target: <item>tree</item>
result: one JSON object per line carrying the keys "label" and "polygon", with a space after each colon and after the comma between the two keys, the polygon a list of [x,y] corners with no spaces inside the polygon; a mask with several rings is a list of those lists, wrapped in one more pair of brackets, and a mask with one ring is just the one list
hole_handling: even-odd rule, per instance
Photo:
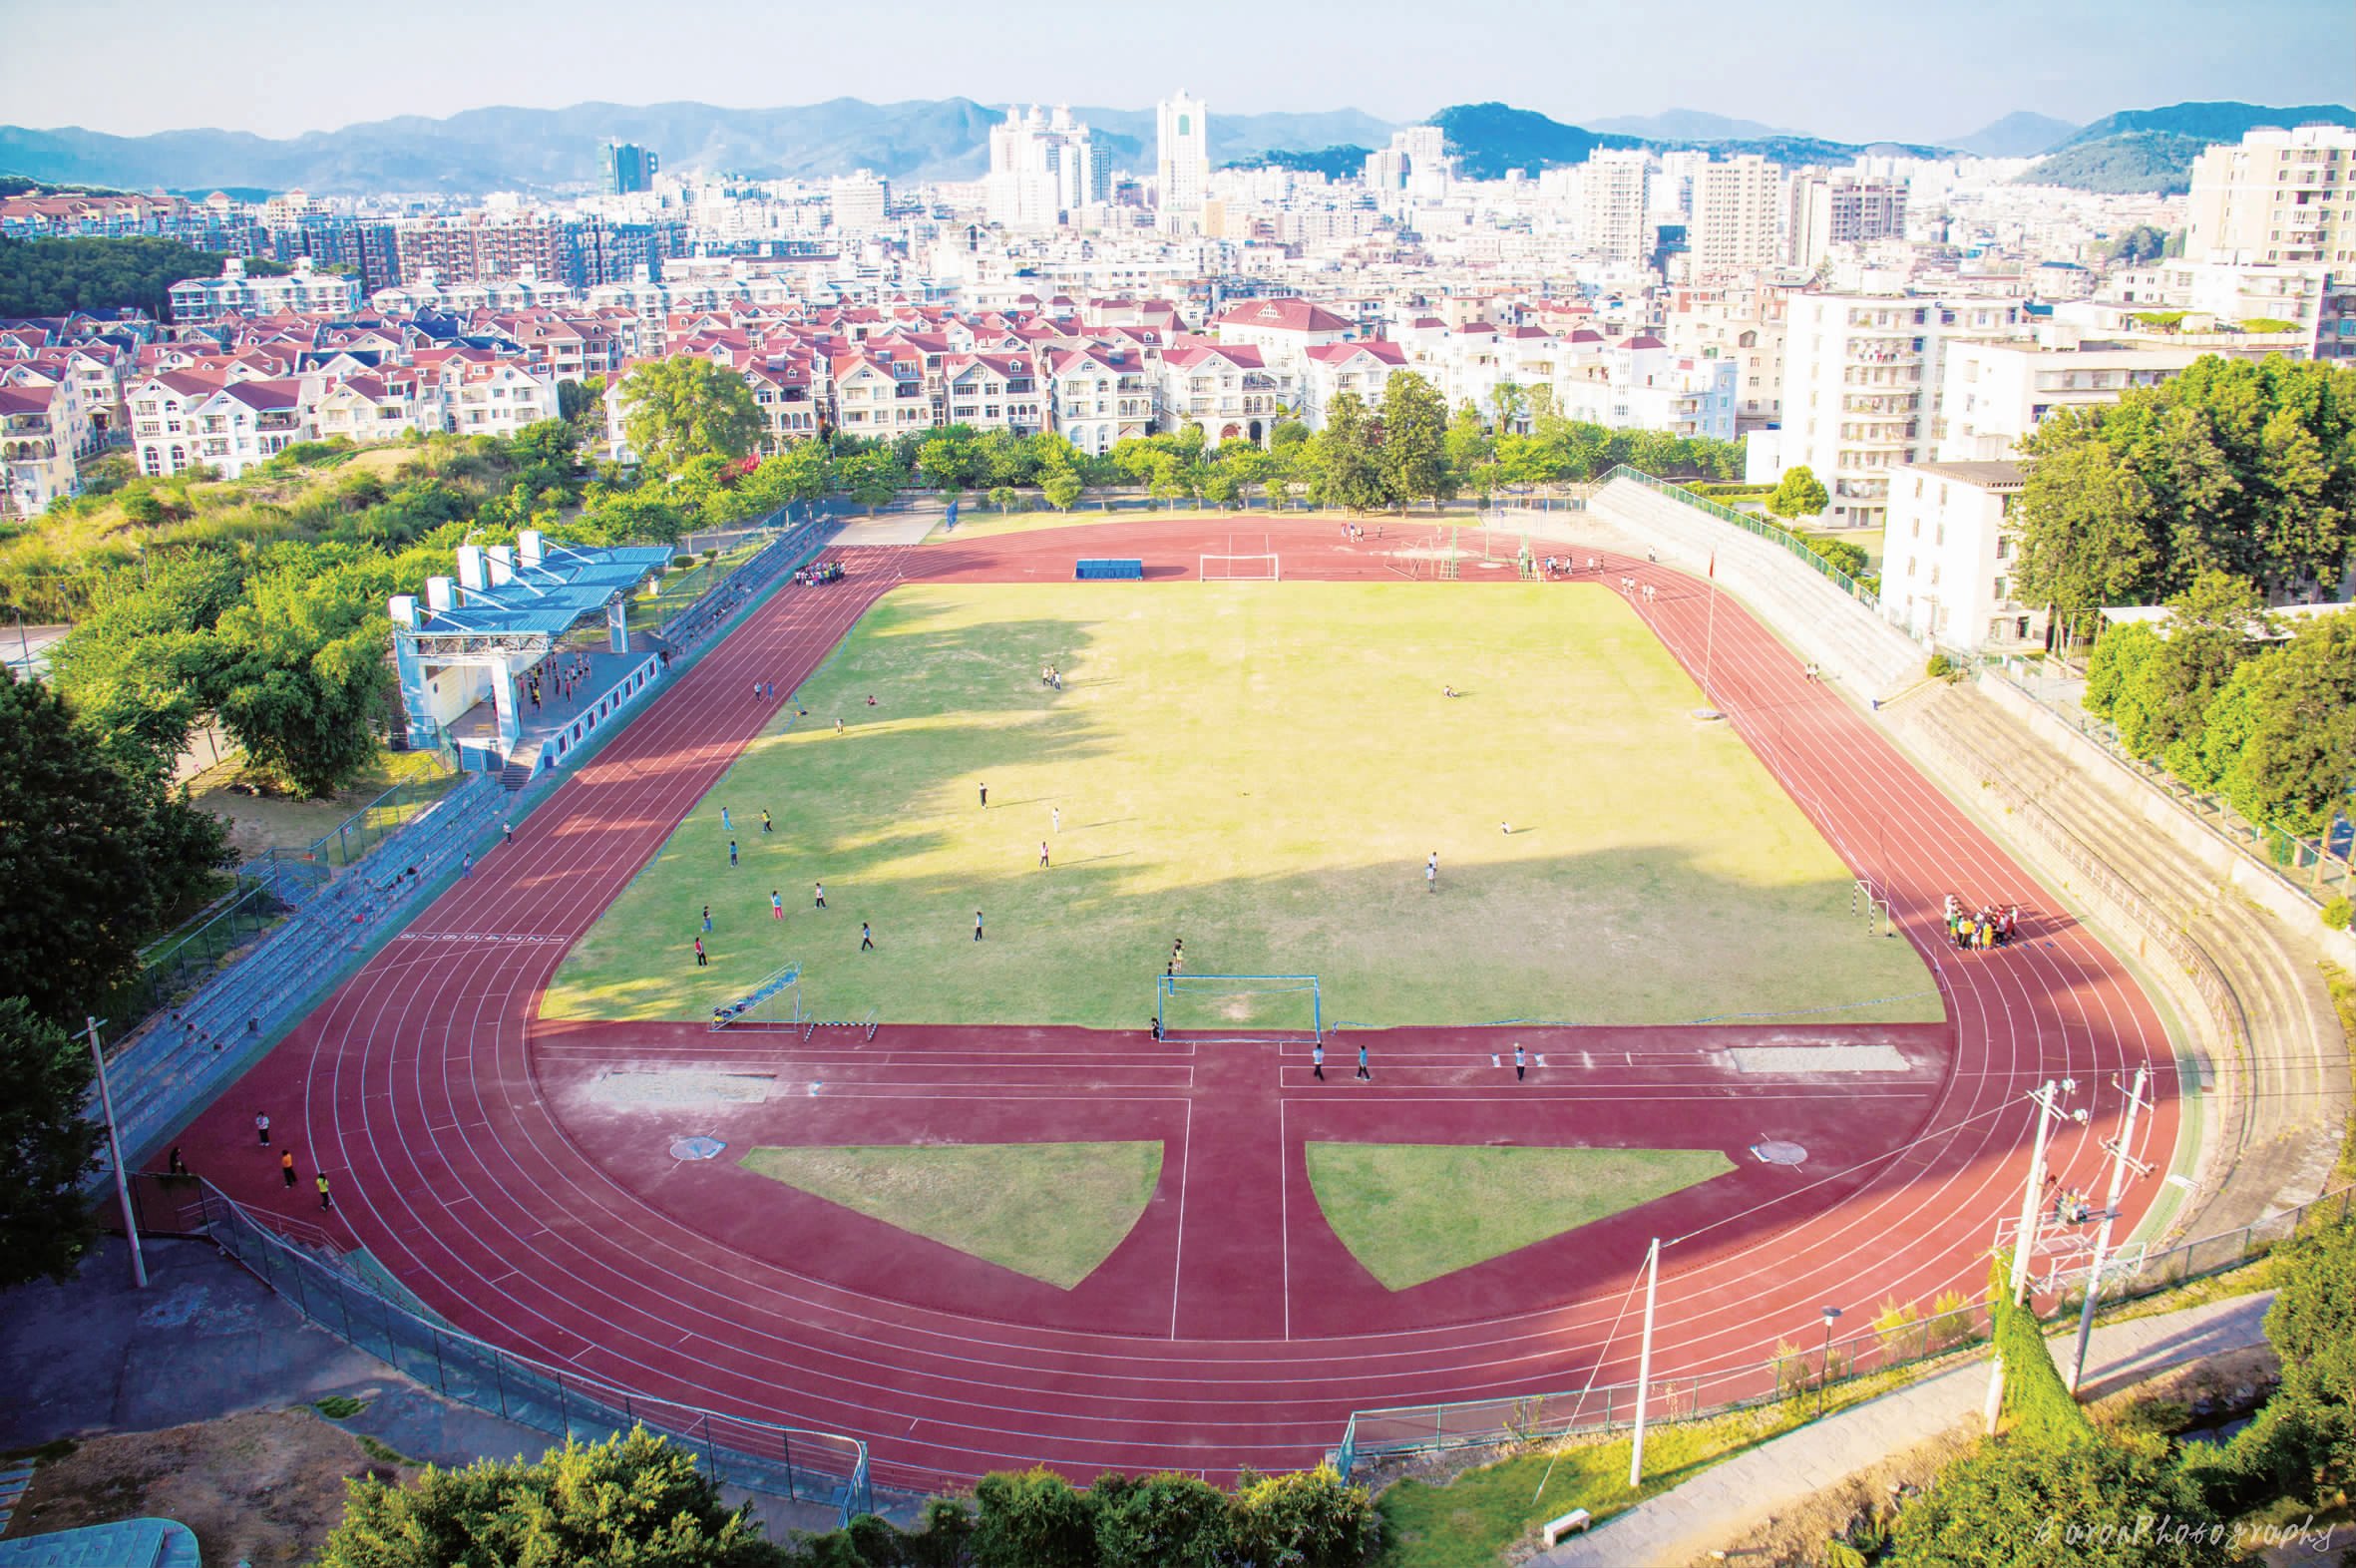
{"label": "tree", "polygon": [[1319,505],[1357,511],[1380,508],[1386,494],[1383,475],[1377,461],[1374,438],[1363,401],[1354,393],[1341,392],[1328,402],[1324,426],[1302,449],[1301,461],[1313,500]]}
{"label": "tree", "polygon": [[871,515],[896,497],[902,474],[890,451],[880,449],[862,452],[845,459],[837,465],[838,481],[853,501],[868,508]]}
{"label": "tree", "polygon": [[2261,601],[2253,586],[2214,571],[2203,573],[2171,606],[2173,613],[2162,633],[2139,623],[2118,627],[2098,642],[2089,661],[2088,710],[2109,718],[2118,726],[2121,742],[2134,755],[2196,776],[2202,768],[2201,745],[2207,707],[2251,649],[2252,624],[2262,626]]}
{"label": "tree", "polygon": [[752,514],[768,514],[796,505],[809,506],[830,493],[834,478],[830,456],[824,446],[812,440],[795,443],[783,452],[765,459],[739,486]]}
{"label": "tree", "polygon": [[372,1477],[347,1481],[346,1515],[321,1549],[318,1568],[440,1568],[453,1563],[644,1565],[648,1568],[781,1568],[790,1560],[782,1548],[763,1539],[749,1506],[730,1511],[721,1505],[717,1483],[698,1471],[690,1454],[636,1427],[593,1445],[571,1439],[533,1463],[485,1460],[455,1471],[431,1466],[410,1486],[392,1486]]}
{"label": "tree", "polygon": [[1246,1561],[1261,1564],[1286,1564],[1298,1568],[1355,1568],[1369,1559],[1380,1544],[1380,1518],[1366,1487],[1345,1483],[1331,1465],[1320,1464],[1316,1469],[1275,1476],[1239,1475],[1235,1496],[1236,1540]]}
{"label": "tree", "polygon": [[1768,501],[1767,509],[1777,517],[1789,519],[1818,517],[1828,504],[1829,496],[1823,485],[1806,465],[1798,465],[1786,471]]}
{"label": "tree", "polygon": [[0,1168],[0,1290],[45,1278],[62,1283],[71,1276],[96,1233],[82,1182],[96,1169],[103,1128],[86,1114],[95,1071],[85,1042],[34,1011],[23,997],[0,998],[0,1078],[9,1088],[0,1098],[0,1148],[7,1156]]}
{"label": "tree", "polygon": [[390,574],[318,559],[304,551],[249,581],[245,599],[222,616],[213,633],[221,659],[213,707],[252,762],[275,773],[306,796],[323,797],[340,788],[375,759],[377,720],[385,711],[391,680],[384,656],[390,633],[381,604],[394,586]]}
{"label": "tree", "polygon": [[2280,1496],[2313,1506],[2344,1495],[2356,1481],[2356,1227],[2344,1220],[2300,1238],[2277,1256],[2277,1293],[2263,1326],[2280,1363],[2282,1382],[2255,1419],[2213,1461],[2194,1465],[2194,1474],[2223,1505],[2240,1511]]}
{"label": "tree", "polygon": [[[952,426],[941,430],[923,443],[917,456],[917,473],[927,487],[952,497],[989,476],[989,469],[971,429],[964,426]],[[1001,453],[1001,467],[1020,467],[1005,461]],[[997,480],[1000,485],[1009,481]]]}
{"label": "tree", "polygon": [[695,456],[710,454],[733,460],[746,456],[766,429],[752,392],[734,371],[698,356],[678,356],[640,364],[623,384],[624,429],[629,442],[649,470],[667,475]]}
{"label": "tree", "polygon": [[1402,514],[1411,501],[1428,498],[1435,506],[1453,491],[1446,449],[1448,414],[1444,400],[1427,379],[1412,371],[1393,372],[1385,385],[1381,421],[1381,441],[1377,456],[1385,491]]}
{"label": "tree", "polygon": [[1047,475],[1042,485],[1043,498],[1058,511],[1068,513],[1081,497],[1083,486],[1077,473],[1067,467],[1055,470]]}
{"label": "tree", "polygon": [[[1483,425],[1478,412],[1470,400],[1465,400],[1451,418],[1445,437],[1446,462],[1454,477],[1456,489],[1477,488],[1480,474],[1493,466],[1495,443]],[[1486,498],[1486,489],[1479,491]]]}
{"label": "tree", "polygon": [[1198,1477],[1178,1474],[1131,1477],[1109,1472],[1098,1477],[1087,1492],[1093,1509],[1096,1568],[1227,1568],[1234,1560],[1234,1528],[1230,1497]]}
{"label": "tree", "polygon": [[23,997],[37,1016],[75,1028],[113,986],[137,972],[140,948],[226,857],[220,824],[168,792],[162,775],[125,770],[73,715],[65,699],[44,683],[20,680],[10,671],[0,678],[0,997]]}
{"label": "tree", "polygon": [[1095,1561],[1095,1532],[1088,1497],[1052,1470],[1040,1467],[1018,1474],[995,1472],[984,1476],[975,1488],[980,1517],[971,1543],[978,1568],[1093,1568]]}
{"label": "tree", "polygon": [[2343,613],[2302,620],[2288,644],[2240,662],[2203,713],[2197,755],[2177,772],[2194,787],[2219,789],[2246,819],[2301,834],[2321,833],[2344,808],[2349,779],[2356,778],[2356,614]]}
{"label": "tree", "polygon": [[[79,311],[141,310],[159,320],[169,319],[169,292],[173,283],[187,278],[218,276],[222,257],[171,239],[153,237],[0,239],[0,319],[31,316],[57,316]],[[247,260],[248,272],[257,276],[269,269],[257,260]]]}
{"label": "tree", "polygon": [[2020,1568],[2217,1568],[2234,1560],[2227,1532],[2193,1483],[2167,1456],[2164,1443],[2131,1443],[2096,1434],[2058,1440],[2017,1432],[1993,1438],[1946,1466],[1925,1494],[1907,1505],[1899,1515],[1889,1562],[1895,1568],[1972,1568],[1995,1561]]}

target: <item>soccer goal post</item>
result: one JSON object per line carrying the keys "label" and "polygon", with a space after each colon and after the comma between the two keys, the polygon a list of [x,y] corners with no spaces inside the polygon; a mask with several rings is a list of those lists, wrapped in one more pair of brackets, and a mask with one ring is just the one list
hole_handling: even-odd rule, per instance
{"label": "soccer goal post", "polygon": [[1279,556],[1274,553],[1244,555],[1228,555],[1206,554],[1199,557],[1198,576],[1201,581],[1281,581]]}
{"label": "soccer goal post", "polygon": [[1180,1037],[1198,1042],[1292,1039],[1323,1040],[1322,995],[1317,975],[1167,975],[1156,979],[1155,1016],[1164,1038]]}

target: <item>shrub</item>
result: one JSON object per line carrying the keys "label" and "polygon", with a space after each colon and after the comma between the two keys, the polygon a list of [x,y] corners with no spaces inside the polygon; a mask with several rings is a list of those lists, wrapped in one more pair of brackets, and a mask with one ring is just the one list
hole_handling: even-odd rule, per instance
{"label": "shrub", "polygon": [[1948,655],[1941,653],[1933,653],[1926,662],[1926,674],[1932,678],[1942,679],[1950,677],[1955,671],[1956,667]]}
{"label": "shrub", "polygon": [[2327,928],[2337,931],[2346,931],[2350,929],[2352,920],[2356,920],[2356,906],[2348,897],[2342,896],[2333,899],[2324,906],[2321,912],[2321,919]]}

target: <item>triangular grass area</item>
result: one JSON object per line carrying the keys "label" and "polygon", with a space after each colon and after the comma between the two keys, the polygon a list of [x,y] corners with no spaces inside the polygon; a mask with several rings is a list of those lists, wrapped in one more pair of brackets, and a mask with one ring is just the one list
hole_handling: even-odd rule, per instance
{"label": "triangular grass area", "polygon": [[1313,1142],[1306,1147],[1311,1184],[1329,1224],[1355,1257],[1388,1289],[1402,1290],[1573,1230],[1733,1170],[1733,1162],[1716,1149],[1616,1149]]}
{"label": "triangular grass area", "polygon": [[1092,1273],[1134,1226],[1158,1181],[1164,1152],[1159,1140],[936,1146],[754,1147],[740,1162],[748,1169],[907,1231],[1068,1291]]}

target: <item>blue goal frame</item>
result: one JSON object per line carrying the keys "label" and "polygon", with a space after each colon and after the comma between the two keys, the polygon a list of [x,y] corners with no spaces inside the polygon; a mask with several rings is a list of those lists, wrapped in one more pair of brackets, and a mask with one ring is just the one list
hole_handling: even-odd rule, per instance
{"label": "blue goal frame", "polygon": [[[1165,1039],[1169,1036],[1166,1004],[1172,995],[1199,987],[1210,994],[1217,984],[1225,984],[1229,994],[1309,992],[1312,1015],[1312,1041],[1323,1042],[1322,991],[1319,976],[1314,974],[1268,975],[1211,974],[1165,975],[1155,977],[1155,1020]],[[1188,1030],[1190,1038],[1204,1042],[1254,1042],[1282,1035],[1283,1031],[1266,1030],[1230,1035],[1204,1035]]]}

